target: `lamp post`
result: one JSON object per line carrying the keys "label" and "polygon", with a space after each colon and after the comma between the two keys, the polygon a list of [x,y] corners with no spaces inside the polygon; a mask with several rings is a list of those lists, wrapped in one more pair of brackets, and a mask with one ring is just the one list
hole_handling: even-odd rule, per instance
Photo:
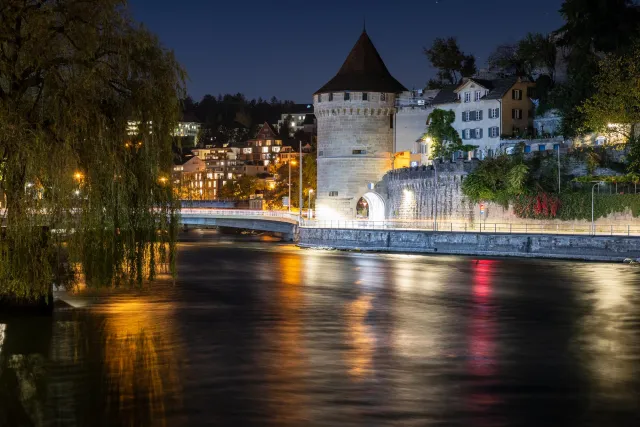
{"label": "lamp post", "polygon": [[303,176],[302,171],[303,162],[302,157],[302,141],[299,141],[299,147],[300,151],[299,156],[299,223],[302,223],[302,215],[303,197],[302,180]]}
{"label": "lamp post", "polygon": [[289,157],[288,166],[289,172],[288,191],[288,212],[291,212],[291,166],[292,162],[294,162],[291,157],[291,153],[289,153]]}
{"label": "lamp post", "polygon": [[594,235],[595,237],[596,232],[595,227],[594,208],[594,199],[595,195],[594,191],[596,187],[597,187],[602,183],[598,182],[594,184],[592,188],[592,235]]}
{"label": "lamp post", "polygon": [[311,196],[314,191],[315,190],[311,189],[309,191],[309,196],[308,213],[308,218],[310,221],[312,212],[311,209]]}

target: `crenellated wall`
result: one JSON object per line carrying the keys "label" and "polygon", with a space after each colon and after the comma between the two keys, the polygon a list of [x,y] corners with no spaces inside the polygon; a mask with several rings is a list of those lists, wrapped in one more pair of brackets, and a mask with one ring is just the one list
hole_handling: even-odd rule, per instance
{"label": "crenellated wall", "polygon": [[[384,195],[386,203],[386,218],[391,220],[426,221],[433,221],[435,211],[438,223],[447,222],[475,224],[480,221],[486,224],[529,224],[553,228],[559,226],[564,227],[590,227],[590,221],[579,220],[573,221],[524,219],[517,216],[511,207],[507,208],[494,203],[484,203],[484,216],[480,214],[479,204],[469,201],[462,192],[461,184],[467,175],[477,167],[478,161],[452,163],[446,162],[426,167],[400,169],[388,172],[377,186],[377,191]],[[631,211],[613,214],[595,221],[597,225],[633,225],[640,226],[640,219],[634,218]]]}
{"label": "crenellated wall", "polygon": [[422,220],[433,219],[436,212],[438,221],[463,221],[472,220],[473,214],[473,205],[462,195],[461,184],[465,176],[476,167],[477,162],[473,162],[439,163],[434,166],[414,168],[401,169],[389,172],[383,177],[383,186],[386,190],[387,202],[387,218],[391,219],[414,220]]}

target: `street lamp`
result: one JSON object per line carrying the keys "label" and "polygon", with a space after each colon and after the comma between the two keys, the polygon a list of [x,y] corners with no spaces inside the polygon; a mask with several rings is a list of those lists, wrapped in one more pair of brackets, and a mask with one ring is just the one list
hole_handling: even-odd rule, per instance
{"label": "street lamp", "polygon": [[291,167],[292,163],[295,167],[296,163],[295,160],[291,160],[291,155],[289,155],[288,168],[289,175],[288,188],[288,212],[291,212]]}
{"label": "street lamp", "polygon": [[308,219],[311,219],[312,214],[311,207],[311,196],[314,191],[315,190],[311,189],[309,191],[309,204],[308,215]]}

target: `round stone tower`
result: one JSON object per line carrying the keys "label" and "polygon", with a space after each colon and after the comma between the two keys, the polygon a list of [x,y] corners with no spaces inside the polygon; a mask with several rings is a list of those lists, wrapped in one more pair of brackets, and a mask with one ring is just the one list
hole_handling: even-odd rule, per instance
{"label": "round stone tower", "polygon": [[349,54],[336,76],[314,94],[314,110],[317,121],[318,136],[317,181],[317,198],[316,202],[317,218],[323,220],[356,218],[356,206],[361,198],[366,199],[370,220],[381,220],[385,218],[384,200],[373,190],[373,185],[381,180],[385,173],[391,169],[393,152],[395,99],[398,93],[406,90],[389,72],[365,30]]}

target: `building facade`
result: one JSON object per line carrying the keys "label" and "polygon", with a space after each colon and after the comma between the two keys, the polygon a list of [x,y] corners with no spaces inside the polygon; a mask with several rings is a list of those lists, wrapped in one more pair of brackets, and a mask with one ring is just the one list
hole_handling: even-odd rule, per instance
{"label": "building facade", "polygon": [[[444,87],[432,101],[432,108],[454,111],[455,115],[453,126],[458,132],[464,144],[478,146],[471,156],[481,159],[495,155],[502,150],[501,139],[533,134],[534,105],[531,99],[535,84],[518,78],[487,80],[467,78],[460,85]],[[427,151],[431,150],[427,142]]]}
{"label": "building facade", "polygon": [[266,166],[276,162],[283,148],[282,143],[278,136],[269,124],[265,122],[257,134],[255,138],[250,140],[240,148],[240,159],[249,164]]}
{"label": "building facade", "polygon": [[374,187],[391,168],[394,149],[394,123],[396,95],[407,90],[389,72],[365,30],[349,54],[336,76],[314,94],[314,109],[318,127],[317,168],[317,193],[316,206],[318,219],[356,219],[357,206],[363,197],[369,207],[369,220],[384,220],[384,200],[374,191]]}

